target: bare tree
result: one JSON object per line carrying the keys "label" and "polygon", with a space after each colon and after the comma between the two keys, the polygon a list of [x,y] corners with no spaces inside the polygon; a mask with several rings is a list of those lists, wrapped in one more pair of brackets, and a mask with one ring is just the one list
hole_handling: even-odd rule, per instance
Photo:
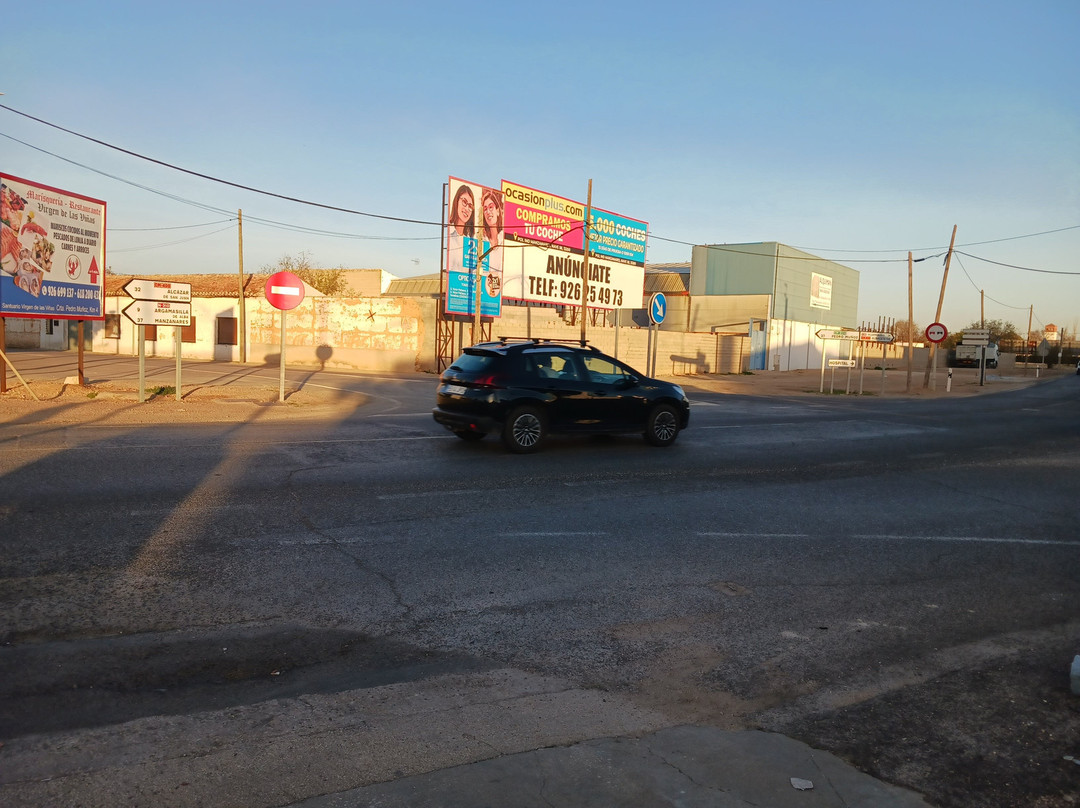
{"label": "bare tree", "polygon": [[356,294],[348,285],[344,268],[326,269],[317,269],[312,267],[310,254],[302,250],[295,258],[287,254],[281,257],[275,265],[267,265],[262,268],[262,272],[267,275],[282,271],[287,271],[294,274],[307,284],[326,295],[333,296],[346,296]]}

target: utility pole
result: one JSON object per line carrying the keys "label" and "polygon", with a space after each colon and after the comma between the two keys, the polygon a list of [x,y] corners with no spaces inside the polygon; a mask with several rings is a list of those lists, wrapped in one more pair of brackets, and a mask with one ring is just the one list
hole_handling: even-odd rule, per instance
{"label": "utility pole", "polygon": [[913,366],[913,350],[914,336],[913,307],[913,263],[912,254],[909,250],[908,258],[908,340],[906,382],[906,392],[910,393],[912,380]]}
{"label": "utility pole", "polygon": [[591,213],[592,179],[588,180],[587,203],[584,222],[584,246],[582,266],[582,287],[581,310],[580,342],[584,346],[586,342],[586,323],[588,304],[588,281],[589,259]]}
{"label": "utility pole", "polygon": [[239,277],[238,300],[238,351],[240,363],[246,363],[247,359],[246,350],[246,320],[245,285],[243,255],[242,209],[238,209],[238,255]]}
{"label": "utility pole", "polygon": [[[943,276],[935,318],[935,322],[940,322],[948,274],[956,238],[957,226],[954,224],[949,249],[946,258]],[[936,356],[937,343],[931,343],[929,351],[927,366],[924,377],[924,389],[929,386],[931,372]]]}
{"label": "utility pole", "polygon": [[1031,341],[1033,310],[1033,303],[1029,307],[1029,318],[1027,330],[1025,337],[1025,376],[1028,371],[1028,364],[1030,353]]}

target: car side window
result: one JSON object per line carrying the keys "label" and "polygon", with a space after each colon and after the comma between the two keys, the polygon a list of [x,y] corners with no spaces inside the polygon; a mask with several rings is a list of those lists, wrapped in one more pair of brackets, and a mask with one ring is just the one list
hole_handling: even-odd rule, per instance
{"label": "car side window", "polygon": [[631,377],[624,368],[608,359],[603,357],[593,356],[584,356],[583,360],[591,382],[603,384],[615,384]]}
{"label": "car side window", "polygon": [[573,361],[572,356],[566,355],[552,355],[551,360],[557,374],[557,378],[567,381],[579,381],[580,379],[577,367]]}

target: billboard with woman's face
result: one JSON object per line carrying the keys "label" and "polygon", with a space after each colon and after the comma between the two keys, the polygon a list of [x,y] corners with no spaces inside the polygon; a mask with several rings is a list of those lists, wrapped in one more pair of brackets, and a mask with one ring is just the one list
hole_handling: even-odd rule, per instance
{"label": "billboard with woman's face", "polygon": [[444,311],[448,314],[475,315],[475,301],[479,299],[481,316],[496,317],[501,314],[503,267],[504,213],[502,191],[449,177],[446,224],[445,294]]}
{"label": "billboard with woman's face", "polygon": [[[504,180],[499,190],[451,177],[448,185],[446,237],[445,313],[473,315],[478,278],[481,316],[499,316],[503,297],[533,302],[580,306],[582,301],[582,274],[584,261],[586,204]],[[639,308],[642,304],[648,223],[593,207],[589,231],[588,305],[599,309]]]}

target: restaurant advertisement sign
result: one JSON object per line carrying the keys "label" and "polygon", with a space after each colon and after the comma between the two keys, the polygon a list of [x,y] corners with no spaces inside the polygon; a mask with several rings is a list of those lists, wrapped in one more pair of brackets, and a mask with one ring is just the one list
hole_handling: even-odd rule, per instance
{"label": "restaurant advertisement sign", "polygon": [[106,202],[7,175],[0,175],[0,316],[88,320],[103,319],[105,260]]}

